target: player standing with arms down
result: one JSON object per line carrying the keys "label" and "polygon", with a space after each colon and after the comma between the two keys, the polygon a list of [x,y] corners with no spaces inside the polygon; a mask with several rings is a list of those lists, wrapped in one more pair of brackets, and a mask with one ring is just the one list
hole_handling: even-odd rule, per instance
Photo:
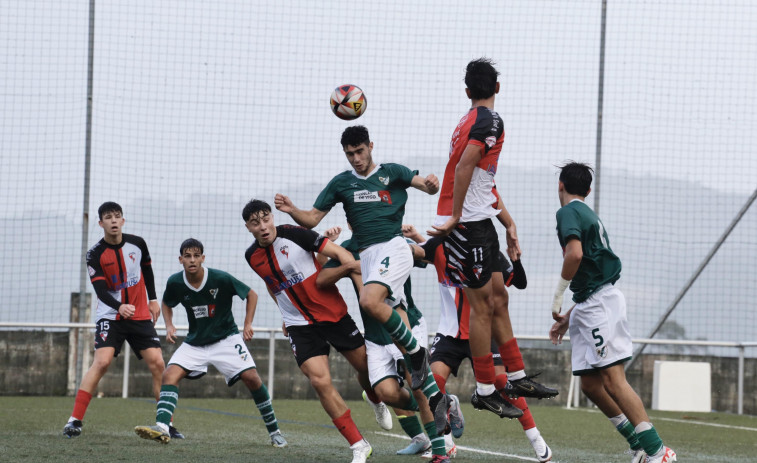
{"label": "player standing with arms down", "polygon": [[[163,312],[166,325],[166,341],[175,343],[176,328],[173,324],[173,307],[181,303],[186,311],[189,324],[188,334],[181,346],[175,351],[163,375],[160,399],[157,405],[156,426],[136,426],[135,431],[140,437],[166,443],[170,441],[169,425],[178,401],[178,384],[183,378],[198,379],[206,374],[208,365],[212,364],[223,374],[229,387],[241,380],[249,390],[266,426],[273,447],[285,447],[287,443],[280,431],[268,391],[257,372],[255,363],[244,342],[253,338],[252,324],[257,304],[258,296],[252,289],[226,272],[204,267],[204,246],[200,241],[190,238],[181,243],[179,260],[185,270],[169,277],[163,296]],[[240,335],[232,313],[232,300],[235,294],[246,301],[246,311],[243,328],[243,335]]]}
{"label": "player standing with arms down", "polygon": [[[104,237],[87,252],[86,258],[91,281],[98,299],[96,313],[95,352],[93,362],[83,378],[76,396],[73,412],[62,433],[70,438],[81,435],[82,422],[93,393],[115,357],[119,354],[124,341],[128,342],[138,359],[144,359],[152,375],[154,396],[159,400],[161,379],[165,366],[160,347],[160,343],[154,325],[160,315],[160,307],[157,300],[150,255],[145,241],[139,236],[121,233],[125,222],[122,207],[114,202],[105,202],[98,208],[99,224],[103,229]],[[173,438],[184,438],[172,425],[169,432]]]}
{"label": "player standing with arms down", "polygon": [[[610,420],[627,440],[633,452],[633,463],[641,462],[645,454],[647,463],[666,463],[678,460],[675,452],[664,444],[650,421],[640,398],[627,382],[623,363],[631,359],[633,350],[626,315],[626,302],[623,293],[613,285],[620,278],[621,262],[611,249],[607,232],[601,220],[584,201],[591,190],[592,170],[588,165],[571,162],[561,168],[558,190],[561,207],[557,213],[557,233],[564,257],[560,278],[554,297],[552,311],[555,322],[550,331],[550,338],[554,344],[560,343],[566,331],[570,329],[573,375],[581,377],[581,389]],[[573,295],[574,306],[565,314],[560,314],[565,290],[569,285]]]}
{"label": "player standing with arms down", "polygon": [[[355,261],[350,253],[312,230],[290,225],[275,226],[270,206],[261,200],[252,200],[244,207],[242,215],[248,230],[256,240],[245,253],[245,261],[265,282],[281,313],[297,364],[317,394],[323,407],[336,427],[348,442],[353,453],[352,463],[364,463],[372,455],[372,447],[363,437],[352,419],[350,410],[332,383],[328,359],[331,345],[341,353],[358,373],[358,381],[376,404],[380,401],[373,392],[370,385],[364,339],[354,321],[347,312],[347,307],[336,286],[317,288],[316,281],[321,268],[315,256],[316,252],[346,264]],[[387,419],[391,426],[391,416]]]}
{"label": "player standing with arms down", "polygon": [[[494,110],[495,97],[499,90],[498,73],[489,59],[481,58],[468,63],[465,77],[466,93],[471,101],[471,109],[459,122],[453,134],[438,205],[436,223],[429,235],[445,237],[444,250],[447,261],[447,275],[452,282],[461,286],[470,304],[470,332],[469,341],[477,387],[470,400],[474,408],[489,410],[501,417],[512,418],[512,407],[495,389],[496,376],[491,349],[491,339],[495,340],[504,359],[509,355],[507,343],[513,337],[506,329],[508,316],[504,306],[495,304],[493,282],[504,288],[501,273],[493,272],[500,250],[498,236],[491,219],[500,212],[492,206],[498,202],[494,180],[504,137],[503,120]],[[515,227],[507,228],[508,247],[518,244]]]}
{"label": "player standing with arms down", "polygon": [[401,228],[408,188],[412,187],[431,195],[435,194],[440,186],[434,174],[424,177],[402,165],[391,163],[377,165],[372,158],[373,143],[370,139],[368,131],[364,126],[351,126],[344,130],[341,139],[342,148],[353,170],[336,175],[322,191],[309,211],[298,209],[288,197],[277,193],[275,200],[276,208],[288,214],[299,224],[313,229],[337,203],[342,203],[349,223],[353,228],[353,237],[359,245],[363,286],[359,298],[359,304],[369,315],[382,324],[394,341],[411,355],[412,389],[421,389],[427,398],[435,419],[438,432],[442,434],[447,426],[447,412],[449,399],[439,391],[430,372],[425,340],[416,341],[410,328],[393,308],[406,303],[403,288],[413,266],[412,254],[402,234]]}

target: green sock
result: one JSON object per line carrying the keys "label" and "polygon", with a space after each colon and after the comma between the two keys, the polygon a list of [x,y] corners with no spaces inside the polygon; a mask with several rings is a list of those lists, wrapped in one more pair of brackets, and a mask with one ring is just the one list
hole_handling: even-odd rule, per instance
{"label": "green sock", "polygon": [[178,387],[171,385],[162,385],[160,391],[159,400],[157,404],[156,422],[163,424],[167,427],[170,426],[171,420],[175,410],[178,400]]}
{"label": "green sock", "polygon": [[[383,323],[384,328],[386,329],[392,338],[396,342],[408,351],[415,351],[418,346],[416,341],[411,331],[407,329],[400,316],[393,310],[388,322]],[[412,366],[411,362],[408,366]]]}
{"label": "green sock", "polygon": [[404,410],[408,410],[417,412],[419,411],[419,407],[417,402],[412,391],[408,391],[410,392],[408,401],[407,402],[403,407]]}
{"label": "green sock", "polygon": [[263,383],[260,388],[250,392],[262,417],[265,425],[269,433],[273,433],[279,429],[277,421],[269,394],[265,385]]}
{"label": "green sock", "polygon": [[430,366],[428,370],[428,375],[426,381],[423,385],[421,389],[423,393],[426,397],[428,399],[435,394],[440,392],[440,390],[431,371]]}
{"label": "green sock", "polygon": [[435,455],[446,456],[445,442],[443,435],[437,434],[435,422],[432,421],[423,425],[430,439],[432,446],[432,454]]}
{"label": "green sock", "polygon": [[423,429],[417,415],[410,416],[402,416],[397,418],[403,430],[408,436],[412,438],[418,435],[423,433]]}
{"label": "green sock", "polygon": [[656,430],[652,425],[651,429],[650,429],[637,433],[638,439],[642,447],[647,454],[648,455],[654,455],[660,451],[663,447],[663,443]]}
{"label": "green sock", "polygon": [[635,432],[634,427],[628,420],[625,420],[624,423],[617,427],[617,429],[622,436],[626,439],[630,446],[631,450],[638,450],[642,448],[641,444],[638,437]]}

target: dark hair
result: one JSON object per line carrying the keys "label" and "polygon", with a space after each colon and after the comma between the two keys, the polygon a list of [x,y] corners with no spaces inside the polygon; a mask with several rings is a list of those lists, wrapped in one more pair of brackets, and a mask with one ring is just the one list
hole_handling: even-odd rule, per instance
{"label": "dark hair", "polygon": [[101,221],[103,216],[107,213],[114,212],[121,213],[123,216],[123,211],[121,206],[117,203],[110,201],[102,203],[98,209],[98,216]]}
{"label": "dark hair", "polygon": [[468,63],[464,81],[470,92],[470,98],[476,100],[487,99],[495,94],[498,72],[494,67],[494,63],[490,59],[484,58],[479,58]]}
{"label": "dark hair", "polygon": [[190,238],[183,241],[180,246],[180,255],[183,255],[184,251],[190,249],[195,248],[199,250],[202,255],[204,252],[204,248],[202,243],[198,239]]}
{"label": "dark hair", "polygon": [[341,138],[341,143],[342,147],[351,146],[358,146],[364,143],[369,146],[370,142],[369,134],[367,128],[361,125],[347,127],[344,131]]}
{"label": "dark hair", "polygon": [[593,177],[593,169],[587,164],[570,161],[561,167],[559,179],[564,185],[565,191],[570,194],[585,197],[588,195],[591,185]]}
{"label": "dark hair", "polygon": [[252,199],[244,206],[242,213],[242,217],[246,223],[252,216],[264,216],[271,213],[271,208],[269,204],[264,201],[256,199]]}

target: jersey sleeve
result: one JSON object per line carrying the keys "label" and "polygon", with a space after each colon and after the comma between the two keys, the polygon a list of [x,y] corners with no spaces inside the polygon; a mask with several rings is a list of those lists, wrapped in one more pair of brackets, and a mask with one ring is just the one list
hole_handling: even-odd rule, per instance
{"label": "jersey sleeve", "polygon": [[[499,135],[499,121],[494,116],[491,111],[486,108],[479,107],[477,111],[476,119],[470,130],[468,143],[483,147],[485,153],[493,146]],[[490,144],[488,140],[494,140]]]}
{"label": "jersey sleeve", "polygon": [[169,278],[168,283],[167,281],[165,292],[164,290],[162,302],[166,305],[172,308],[178,305],[180,301],[179,300],[180,296],[175,289],[175,287],[172,283],[172,278]]}
{"label": "jersey sleeve", "polygon": [[242,299],[246,299],[249,292],[251,288],[247,285],[228,273],[225,273],[226,279],[233,292]]}
{"label": "jersey sleeve", "polygon": [[100,261],[101,253],[94,248],[88,251],[86,255],[87,267],[91,282],[94,285],[96,281],[108,282],[102,268]]}
{"label": "jersey sleeve", "polygon": [[291,240],[307,251],[314,252],[320,252],[329,240],[326,237],[321,235],[314,231],[303,227],[290,225],[282,225],[277,228],[278,236]]}
{"label": "jersey sleeve", "polygon": [[316,199],[313,205],[313,207],[321,211],[328,212],[339,202],[340,202],[337,196],[337,177],[333,178],[321,192]]}
{"label": "jersey sleeve", "polygon": [[133,236],[134,243],[139,247],[141,254],[140,266],[142,271],[142,276],[144,280],[145,286],[148,296],[148,300],[157,300],[157,295],[155,285],[154,273],[151,264],[151,259],[148,248],[144,239],[138,236]]}
{"label": "jersey sleeve", "polygon": [[405,166],[399,164],[390,163],[382,165],[386,168],[390,175],[391,183],[405,188],[409,187],[414,177],[419,174],[419,170],[412,170]]}
{"label": "jersey sleeve", "polygon": [[571,237],[575,238],[580,240],[581,236],[580,219],[578,213],[575,209],[568,207],[563,207],[556,212],[557,223],[557,231],[560,241],[563,246],[568,242]]}

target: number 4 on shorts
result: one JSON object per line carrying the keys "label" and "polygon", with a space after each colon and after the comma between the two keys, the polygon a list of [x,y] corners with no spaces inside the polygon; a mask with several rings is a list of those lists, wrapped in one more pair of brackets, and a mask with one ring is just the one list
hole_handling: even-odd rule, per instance
{"label": "number 4 on shorts", "polygon": [[386,267],[384,268],[388,268],[389,264],[389,258],[388,256],[384,258],[380,263]]}

